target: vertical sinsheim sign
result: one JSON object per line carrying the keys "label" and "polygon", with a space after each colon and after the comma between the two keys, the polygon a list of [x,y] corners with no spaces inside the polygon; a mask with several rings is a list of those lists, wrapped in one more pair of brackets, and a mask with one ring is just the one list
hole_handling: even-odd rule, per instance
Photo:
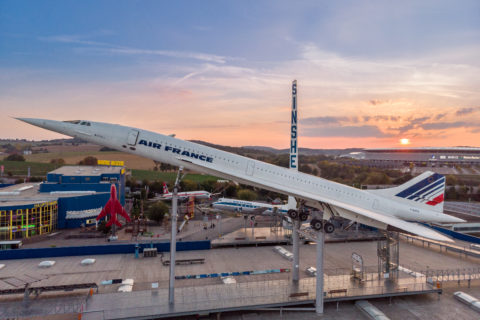
{"label": "vertical sinsheim sign", "polygon": [[289,167],[292,169],[298,169],[298,153],[297,136],[298,138],[297,129],[297,119],[298,121],[297,114],[298,116],[297,109],[297,82],[295,79],[292,84],[292,100],[291,123],[291,133],[290,152],[290,156]]}

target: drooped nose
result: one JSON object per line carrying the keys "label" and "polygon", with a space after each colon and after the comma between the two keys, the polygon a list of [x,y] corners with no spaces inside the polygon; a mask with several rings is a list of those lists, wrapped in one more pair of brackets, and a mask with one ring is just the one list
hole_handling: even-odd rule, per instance
{"label": "drooped nose", "polygon": [[65,129],[64,122],[60,121],[44,119],[28,118],[16,118],[16,119],[27,123],[35,126],[61,133],[66,134]]}

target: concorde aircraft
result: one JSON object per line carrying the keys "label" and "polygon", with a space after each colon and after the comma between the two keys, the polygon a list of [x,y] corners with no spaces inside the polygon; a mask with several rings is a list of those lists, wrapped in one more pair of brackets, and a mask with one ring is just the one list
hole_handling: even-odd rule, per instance
{"label": "concorde aircraft", "polygon": [[[106,123],[89,121],[61,121],[27,118],[17,119],[36,126],[101,145],[173,165],[216,176],[295,197],[304,201],[305,205],[323,210],[323,219],[327,220],[335,215],[381,229],[399,229],[434,240],[451,241],[451,239],[429,228],[413,222],[427,222],[450,223],[463,222],[463,220],[443,213],[443,197],[445,185],[445,177],[435,173],[427,172],[397,187],[372,192],[361,190],[317,177],[191,142],[141,129]],[[303,212],[291,209],[288,214],[291,218],[305,220],[309,217]],[[317,230],[325,224],[322,220],[316,218],[310,222]]]}

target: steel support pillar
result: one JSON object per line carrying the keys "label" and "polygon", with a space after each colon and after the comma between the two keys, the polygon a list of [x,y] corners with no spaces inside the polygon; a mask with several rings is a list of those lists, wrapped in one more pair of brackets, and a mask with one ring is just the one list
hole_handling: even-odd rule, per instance
{"label": "steel support pillar", "polygon": [[298,282],[299,280],[299,241],[300,243],[299,235],[300,221],[298,220],[294,220],[293,223],[292,233],[293,249],[293,257],[292,280]]}
{"label": "steel support pillar", "polygon": [[177,220],[178,214],[178,186],[181,179],[181,173],[184,167],[180,167],[175,183],[172,196],[171,229],[170,256],[170,262],[169,285],[169,304],[174,304],[175,267],[176,263],[175,257],[176,249]]}
{"label": "steel support pillar", "polygon": [[324,310],[323,304],[324,300],[324,268],[323,264],[324,260],[324,233],[321,229],[317,233],[317,241],[316,264],[316,295],[315,308],[317,314],[323,314]]}

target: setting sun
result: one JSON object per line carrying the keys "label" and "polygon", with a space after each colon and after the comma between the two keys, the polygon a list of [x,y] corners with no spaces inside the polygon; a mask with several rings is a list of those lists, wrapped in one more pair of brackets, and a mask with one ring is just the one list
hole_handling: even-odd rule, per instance
{"label": "setting sun", "polygon": [[406,145],[410,144],[410,140],[406,138],[402,138],[404,139],[400,139],[400,144],[405,145]]}

